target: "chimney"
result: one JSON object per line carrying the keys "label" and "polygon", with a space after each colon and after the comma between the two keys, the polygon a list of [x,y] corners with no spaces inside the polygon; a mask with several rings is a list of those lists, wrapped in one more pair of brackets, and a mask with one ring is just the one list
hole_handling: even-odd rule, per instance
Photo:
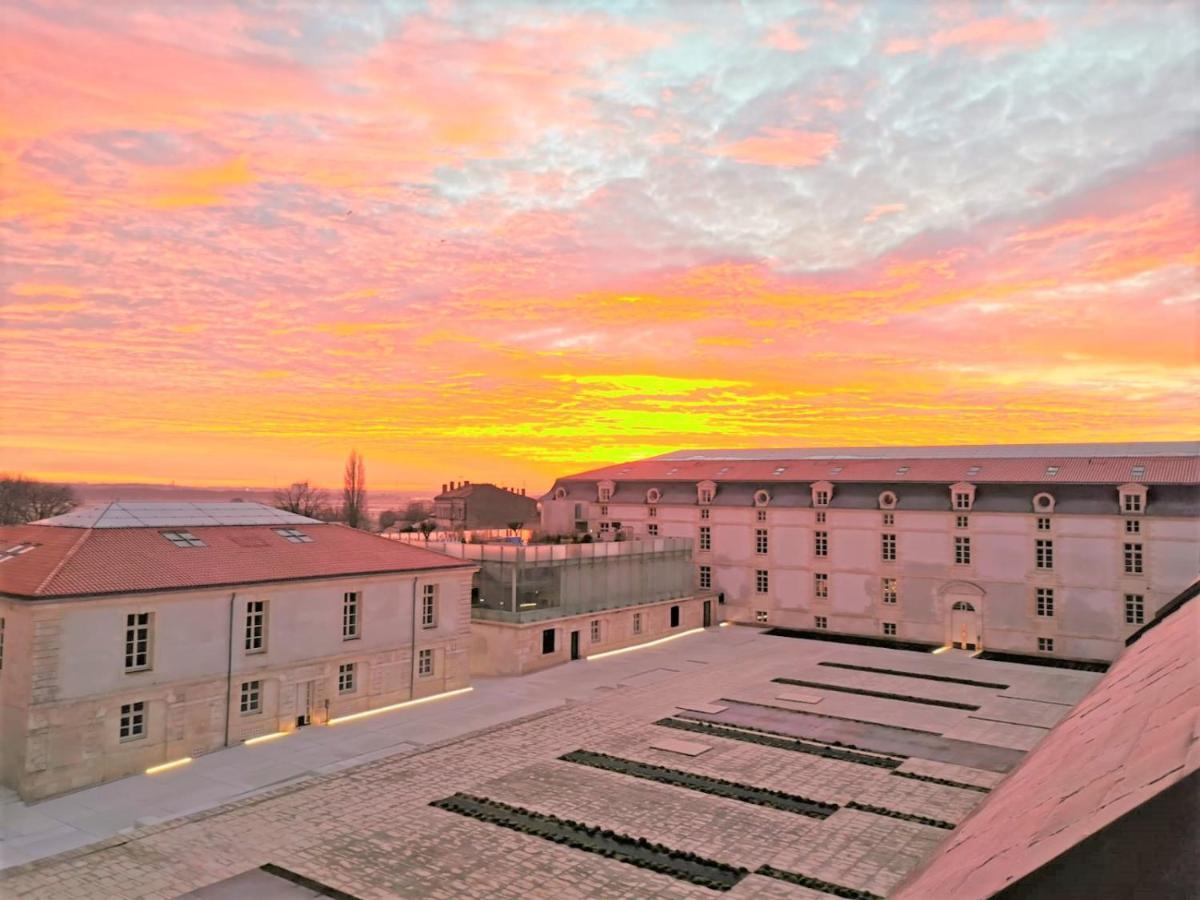
{"label": "chimney", "polygon": [[447,492],[447,485],[448,484],[444,483],[441,486],[441,493],[444,494]]}
{"label": "chimney", "polygon": [[465,480],[462,484],[464,485],[462,486],[468,486],[470,485],[470,481],[469,480]]}
{"label": "chimney", "polygon": [[526,489],[522,488],[520,492],[521,497],[522,496],[526,496]]}

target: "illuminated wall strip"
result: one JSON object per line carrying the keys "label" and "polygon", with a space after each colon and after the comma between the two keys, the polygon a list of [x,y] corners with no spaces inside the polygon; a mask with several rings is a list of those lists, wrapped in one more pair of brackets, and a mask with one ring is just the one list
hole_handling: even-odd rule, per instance
{"label": "illuminated wall strip", "polygon": [[472,691],[473,687],[469,686],[451,691],[386,706],[361,712],[338,717],[329,720],[326,724],[333,725],[355,720],[383,713],[413,706],[466,693]]}
{"label": "illuminated wall strip", "polygon": [[145,769],[145,774],[152,775],[182,766],[191,762],[193,758],[191,756],[179,759]]}
{"label": "illuminated wall strip", "polygon": [[245,740],[243,743],[246,746],[251,746],[270,741],[286,736],[293,732],[287,731],[280,731]]}
{"label": "illuminated wall strip", "polygon": [[719,627],[724,628],[724,627],[728,627],[731,623],[727,621],[726,621],[719,623]]}
{"label": "illuminated wall strip", "polygon": [[944,645],[932,651],[932,655],[937,655],[945,652],[950,649],[950,645]]}
{"label": "illuminated wall strip", "polygon": [[646,648],[665,643],[685,636],[704,632],[705,628],[697,628],[671,635],[658,639],[626,647],[587,656],[585,660],[590,661],[606,657]]}

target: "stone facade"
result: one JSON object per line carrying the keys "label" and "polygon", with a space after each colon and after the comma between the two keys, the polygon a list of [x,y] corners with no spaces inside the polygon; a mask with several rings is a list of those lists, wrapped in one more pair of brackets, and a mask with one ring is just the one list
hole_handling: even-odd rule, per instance
{"label": "stone facade", "polygon": [[[0,780],[29,800],[124,776],[176,759],[195,756],[255,737],[469,685],[471,569],[458,568],[442,572],[394,573],[237,587],[53,600],[0,599],[6,642],[0,689],[4,734]],[[148,667],[127,671],[124,656],[128,615],[151,613]],[[262,651],[246,650],[248,603],[265,603],[265,642]],[[350,591],[358,595],[358,638],[343,638],[343,604]],[[122,711],[141,703],[141,734],[122,736]],[[426,585],[435,591],[434,623],[422,622]],[[346,665],[355,666],[348,686]]]}
{"label": "stone facade", "polygon": [[515,521],[530,526],[538,521],[537,501],[520,493],[488,483],[474,484],[466,482],[460,485],[443,486],[443,491],[434,498],[434,517],[438,528],[447,531],[506,529]]}
{"label": "stone facade", "polygon": [[[567,616],[514,622],[477,619],[472,623],[471,674],[481,676],[526,674],[571,660],[574,633],[580,658],[647,643],[719,622],[719,612],[716,594],[707,593],[688,597],[613,609],[604,609]],[[549,645],[544,635],[547,630],[555,633]],[[678,616],[674,625],[672,615]]]}

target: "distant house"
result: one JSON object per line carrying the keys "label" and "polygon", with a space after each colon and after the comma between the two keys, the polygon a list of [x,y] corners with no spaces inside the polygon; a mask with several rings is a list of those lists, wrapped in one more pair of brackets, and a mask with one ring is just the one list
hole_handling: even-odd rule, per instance
{"label": "distant house", "polygon": [[439,529],[449,531],[497,529],[507,528],[513,522],[532,525],[539,521],[539,513],[536,500],[526,496],[524,490],[518,491],[489,483],[473,484],[468,481],[457,483],[442,484],[442,492],[434,498],[434,518]]}

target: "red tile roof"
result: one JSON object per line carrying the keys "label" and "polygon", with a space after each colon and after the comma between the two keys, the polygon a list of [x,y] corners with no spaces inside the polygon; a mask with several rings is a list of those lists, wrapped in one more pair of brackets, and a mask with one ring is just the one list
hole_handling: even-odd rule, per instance
{"label": "red tile roof", "polygon": [[[1066,457],[990,458],[966,456],[961,458],[813,459],[724,460],[675,460],[656,458],[605,467],[563,478],[558,481],[640,481],[691,482],[710,480],[717,482],[811,482],[825,480],[832,482],[900,482],[1043,483],[1047,484],[1088,483],[1200,484],[1200,459],[1195,456]],[[1057,467],[1057,475],[1047,475],[1048,467]],[[1138,465],[1144,468],[1139,476],[1133,472]]]}
{"label": "red tile roof", "polygon": [[[0,594],[34,599],[157,591],[358,575],[456,568],[472,565],[442,554],[334,524],[313,524],[298,527],[314,539],[309,543],[291,543],[267,526],[180,526],[173,530],[187,531],[204,542],[204,547],[179,548],[160,534],[170,528],[120,528],[98,529],[32,525],[0,527]],[[6,558],[4,552],[21,543],[35,543],[33,550]]]}

